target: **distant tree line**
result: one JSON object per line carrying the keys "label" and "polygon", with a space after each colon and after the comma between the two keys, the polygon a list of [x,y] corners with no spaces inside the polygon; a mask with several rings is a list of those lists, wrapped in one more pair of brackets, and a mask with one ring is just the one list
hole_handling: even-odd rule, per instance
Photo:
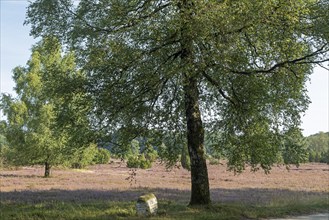
{"label": "distant tree line", "polygon": [[319,133],[306,137],[307,142],[308,160],[309,162],[313,162],[328,163],[329,165],[329,132],[319,132]]}

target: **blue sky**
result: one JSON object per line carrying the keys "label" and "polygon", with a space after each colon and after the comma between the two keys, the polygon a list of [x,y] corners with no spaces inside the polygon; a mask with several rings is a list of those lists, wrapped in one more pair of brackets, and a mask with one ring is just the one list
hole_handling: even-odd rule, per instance
{"label": "blue sky", "polygon": [[[1,9],[0,13],[1,19],[1,35],[0,40],[1,56],[0,67],[1,65],[0,88],[1,93],[5,92],[8,93],[13,93],[14,82],[11,77],[12,71],[13,68],[20,65],[24,66],[29,58],[31,53],[31,46],[37,41],[29,36],[29,26],[22,26],[25,18],[25,11],[28,4],[28,0],[0,0],[1,4]],[[302,127],[304,135],[310,135],[322,131],[326,132],[329,131],[329,117],[329,73],[327,70],[320,68],[315,68],[314,73],[312,74],[310,83],[308,83],[308,93],[312,101],[307,112],[305,114],[302,119]]]}

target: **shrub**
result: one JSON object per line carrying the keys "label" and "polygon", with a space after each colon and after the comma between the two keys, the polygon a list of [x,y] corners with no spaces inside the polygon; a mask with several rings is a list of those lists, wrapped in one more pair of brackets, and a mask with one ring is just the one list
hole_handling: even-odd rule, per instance
{"label": "shrub", "polygon": [[153,162],[157,159],[158,155],[157,151],[153,148],[151,144],[147,143],[145,149],[143,150],[143,154],[148,161]]}
{"label": "shrub", "polygon": [[145,154],[142,154],[139,160],[139,167],[142,169],[147,169],[152,167],[152,163],[151,161],[146,159],[144,155]]}
{"label": "shrub", "polygon": [[127,163],[127,167],[130,168],[139,168],[140,164],[139,166],[139,161],[138,156],[130,156],[128,159]]}
{"label": "shrub", "polygon": [[93,164],[93,161],[98,150],[96,145],[94,144],[90,144],[90,146],[86,148],[84,148],[74,152],[70,161],[71,163],[71,167],[76,169],[80,169],[84,168],[89,165]]}
{"label": "shrub", "polygon": [[127,165],[128,168],[136,168],[147,169],[152,167],[152,161],[146,159],[144,154],[142,154],[138,156],[131,156],[128,158]]}
{"label": "shrub", "polygon": [[107,149],[103,148],[98,148],[98,149],[93,160],[93,163],[98,164],[107,164],[109,161],[111,157],[110,153]]}

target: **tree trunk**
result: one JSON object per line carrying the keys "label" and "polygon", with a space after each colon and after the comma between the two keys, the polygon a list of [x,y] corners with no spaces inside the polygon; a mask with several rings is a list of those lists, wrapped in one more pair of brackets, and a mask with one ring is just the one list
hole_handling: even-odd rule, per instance
{"label": "tree trunk", "polygon": [[201,115],[199,107],[199,96],[198,91],[197,82],[196,78],[190,78],[186,80],[185,91],[185,105],[186,111],[187,129],[187,133],[188,147],[190,159],[191,167],[191,194],[190,205],[201,205],[210,204],[210,196],[208,174],[205,155],[204,148],[204,131],[202,123]]}
{"label": "tree trunk", "polygon": [[49,177],[50,175],[50,171],[51,165],[47,162],[45,162],[45,170],[44,177]]}
{"label": "tree trunk", "polygon": [[187,135],[188,149],[190,158],[191,178],[191,194],[190,205],[203,205],[210,204],[210,196],[208,174],[204,149],[204,132],[199,105],[198,75],[194,66],[193,49],[193,35],[195,34],[193,30],[193,22],[191,23],[193,19],[193,10],[194,8],[193,1],[189,0],[182,0],[178,2],[182,21],[181,32],[181,61],[183,73],[185,78],[184,82],[185,104],[187,131]]}

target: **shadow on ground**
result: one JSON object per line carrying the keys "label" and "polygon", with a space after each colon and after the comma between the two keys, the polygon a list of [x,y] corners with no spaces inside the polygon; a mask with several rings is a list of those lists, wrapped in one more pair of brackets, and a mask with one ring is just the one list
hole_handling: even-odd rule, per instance
{"label": "shadow on ground", "polygon": [[[190,196],[190,190],[183,190],[164,188],[132,188],[128,190],[94,190],[90,189],[82,190],[66,190],[56,189],[40,191],[41,190],[30,190],[6,192],[0,192],[0,199],[2,203],[35,203],[52,201],[71,202],[111,201],[135,201],[140,195],[151,192],[155,194],[159,200],[169,200],[179,202],[188,203]],[[280,201],[298,201],[317,198],[328,198],[328,193],[315,192],[297,191],[274,189],[252,189],[249,188],[245,189],[212,189],[211,192],[212,201],[217,202],[236,202],[250,204],[263,204],[280,203]]]}

